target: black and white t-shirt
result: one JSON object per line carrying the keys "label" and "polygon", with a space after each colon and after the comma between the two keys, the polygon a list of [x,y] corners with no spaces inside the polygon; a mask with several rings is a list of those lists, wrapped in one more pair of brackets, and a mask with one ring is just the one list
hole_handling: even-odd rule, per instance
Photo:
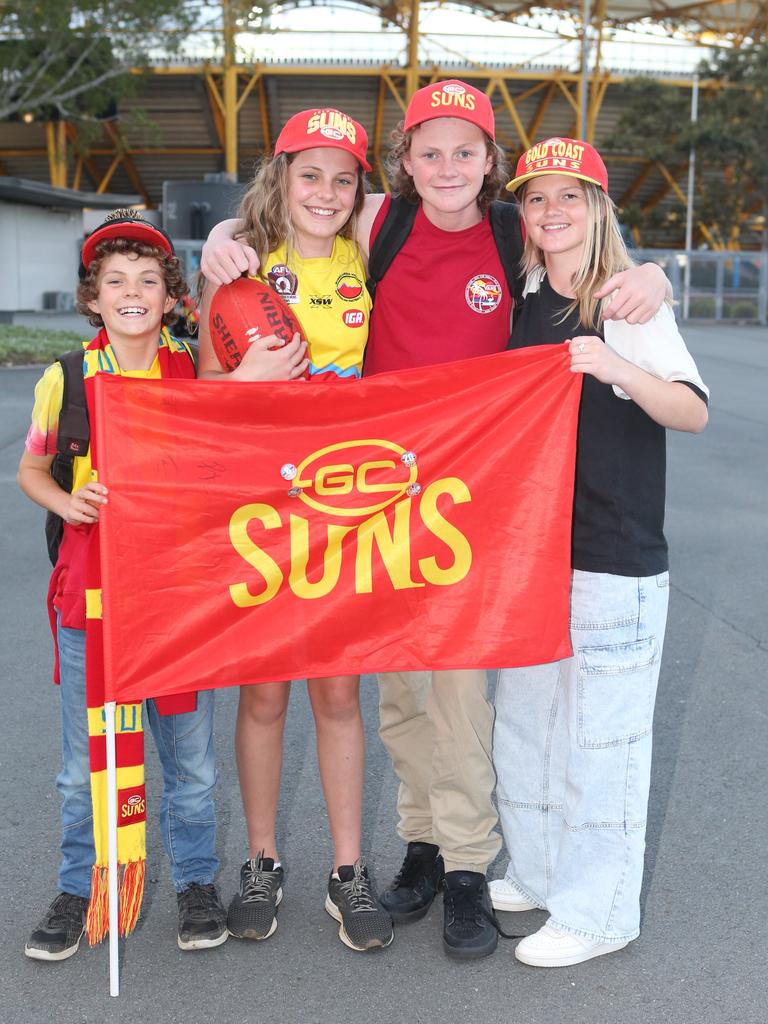
{"label": "black and white t-shirt", "polygon": [[[579,415],[572,539],[572,564],[575,569],[626,576],[650,576],[668,569],[668,551],[664,531],[666,456],[665,430],[618,390],[585,373]],[[529,291],[515,318],[509,348],[561,343],[578,335],[605,335],[580,324],[577,309],[563,320],[563,312],[572,301],[554,292],[545,275],[541,277],[538,290]],[[684,357],[678,348],[682,343],[670,311],[666,309],[650,330],[651,343],[642,361],[643,368],[653,372],[653,348],[662,351],[674,331],[674,342],[680,365],[693,367],[686,380],[681,373],[656,372],[662,379],[675,379],[687,384],[706,402],[707,392],[686,349]],[[622,332],[632,334],[632,325],[623,324]]]}

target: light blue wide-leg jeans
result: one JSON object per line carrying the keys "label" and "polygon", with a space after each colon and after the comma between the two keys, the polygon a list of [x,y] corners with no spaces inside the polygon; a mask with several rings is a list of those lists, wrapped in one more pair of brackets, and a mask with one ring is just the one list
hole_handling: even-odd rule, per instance
{"label": "light blue wide-leg jeans", "polygon": [[668,574],[639,578],[573,571],[571,611],[572,657],[552,664],[502,670],[497,688],[493,754],[498,780],[497,796],[504,840],[510,858],[506,877],[533,901],[549,910],[552,925],[591,941],[626,942],[639,935],[639,898],[642,879],[652,746],[652,723],[666,621],[669,587]]}

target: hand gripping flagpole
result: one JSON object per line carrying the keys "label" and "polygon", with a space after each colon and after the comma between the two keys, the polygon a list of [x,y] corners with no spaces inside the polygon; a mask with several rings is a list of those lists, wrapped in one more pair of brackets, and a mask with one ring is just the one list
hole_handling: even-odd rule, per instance
{"label": "hand gripping flagpole", "polygon": [[110,701],[105,703],[107,791],[108,868],[109,951],[110,995],[114,997],[119,996],[119,918],[118,885],[117,830],[117,796],[115,724],[116,702]]}

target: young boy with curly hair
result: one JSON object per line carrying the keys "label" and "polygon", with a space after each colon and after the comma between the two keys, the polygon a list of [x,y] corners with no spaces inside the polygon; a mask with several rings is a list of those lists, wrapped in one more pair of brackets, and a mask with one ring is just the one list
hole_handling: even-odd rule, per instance
{"label": "young boy with curly hair", "polygon": [[[64,395],[64,374],[61,361],[48,366],[36,387],[32,418],[18,472],[20,489],[32,500],[63,520],[63,531],[47,597],[56,646],[58,679],[60,683],[63,766],[56,783],[61,797],[62,836],[57,895],[25,945],[26,956],[51,962],[66,959],[77,951],[83,932],[95,855],[90,781],[89,738],[85,672],[86,644],[85,558],[89,534],[108,498],[107,488],[93,479],[88,448],[73,460],[71,490],[60,486],[51,474]],[[189,291],[168,236],[132,211],[120,211],[89,235],[82,249],[77,308],[100,331],[91,342],[83,342],[82,371],[86,382],[99,371],[140,378],[195,377],[195,368],[190,349],[167,331],[176,304]],[[217,946],[227,940],[226,915],[213,883],[217,868],[213,795],[216,773],[213,733],[213,691],[147,702],[147,715],[161,761],[164,781],[160,825],[179,905],[178,946],[186,950]]]}

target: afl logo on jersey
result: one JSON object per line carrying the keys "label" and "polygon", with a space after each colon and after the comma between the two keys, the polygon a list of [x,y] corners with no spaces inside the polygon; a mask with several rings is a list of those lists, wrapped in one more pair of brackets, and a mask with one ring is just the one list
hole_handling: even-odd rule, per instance
{"label": "afl logo on jersey", "polygon": [[344,273],[337,278],[335,285],[336,294],[343,300],[349,302],[357,301],[363,292],[363,282],[357,275],[350,273]]}
{"label": "afl logo on jersey", "polygon": [[498,280],[493,275],[478,275],[470,279],[465,289],[465,298],[470,309],[480,314],[489,314],[499,307],[502,296],[502,289]]}

